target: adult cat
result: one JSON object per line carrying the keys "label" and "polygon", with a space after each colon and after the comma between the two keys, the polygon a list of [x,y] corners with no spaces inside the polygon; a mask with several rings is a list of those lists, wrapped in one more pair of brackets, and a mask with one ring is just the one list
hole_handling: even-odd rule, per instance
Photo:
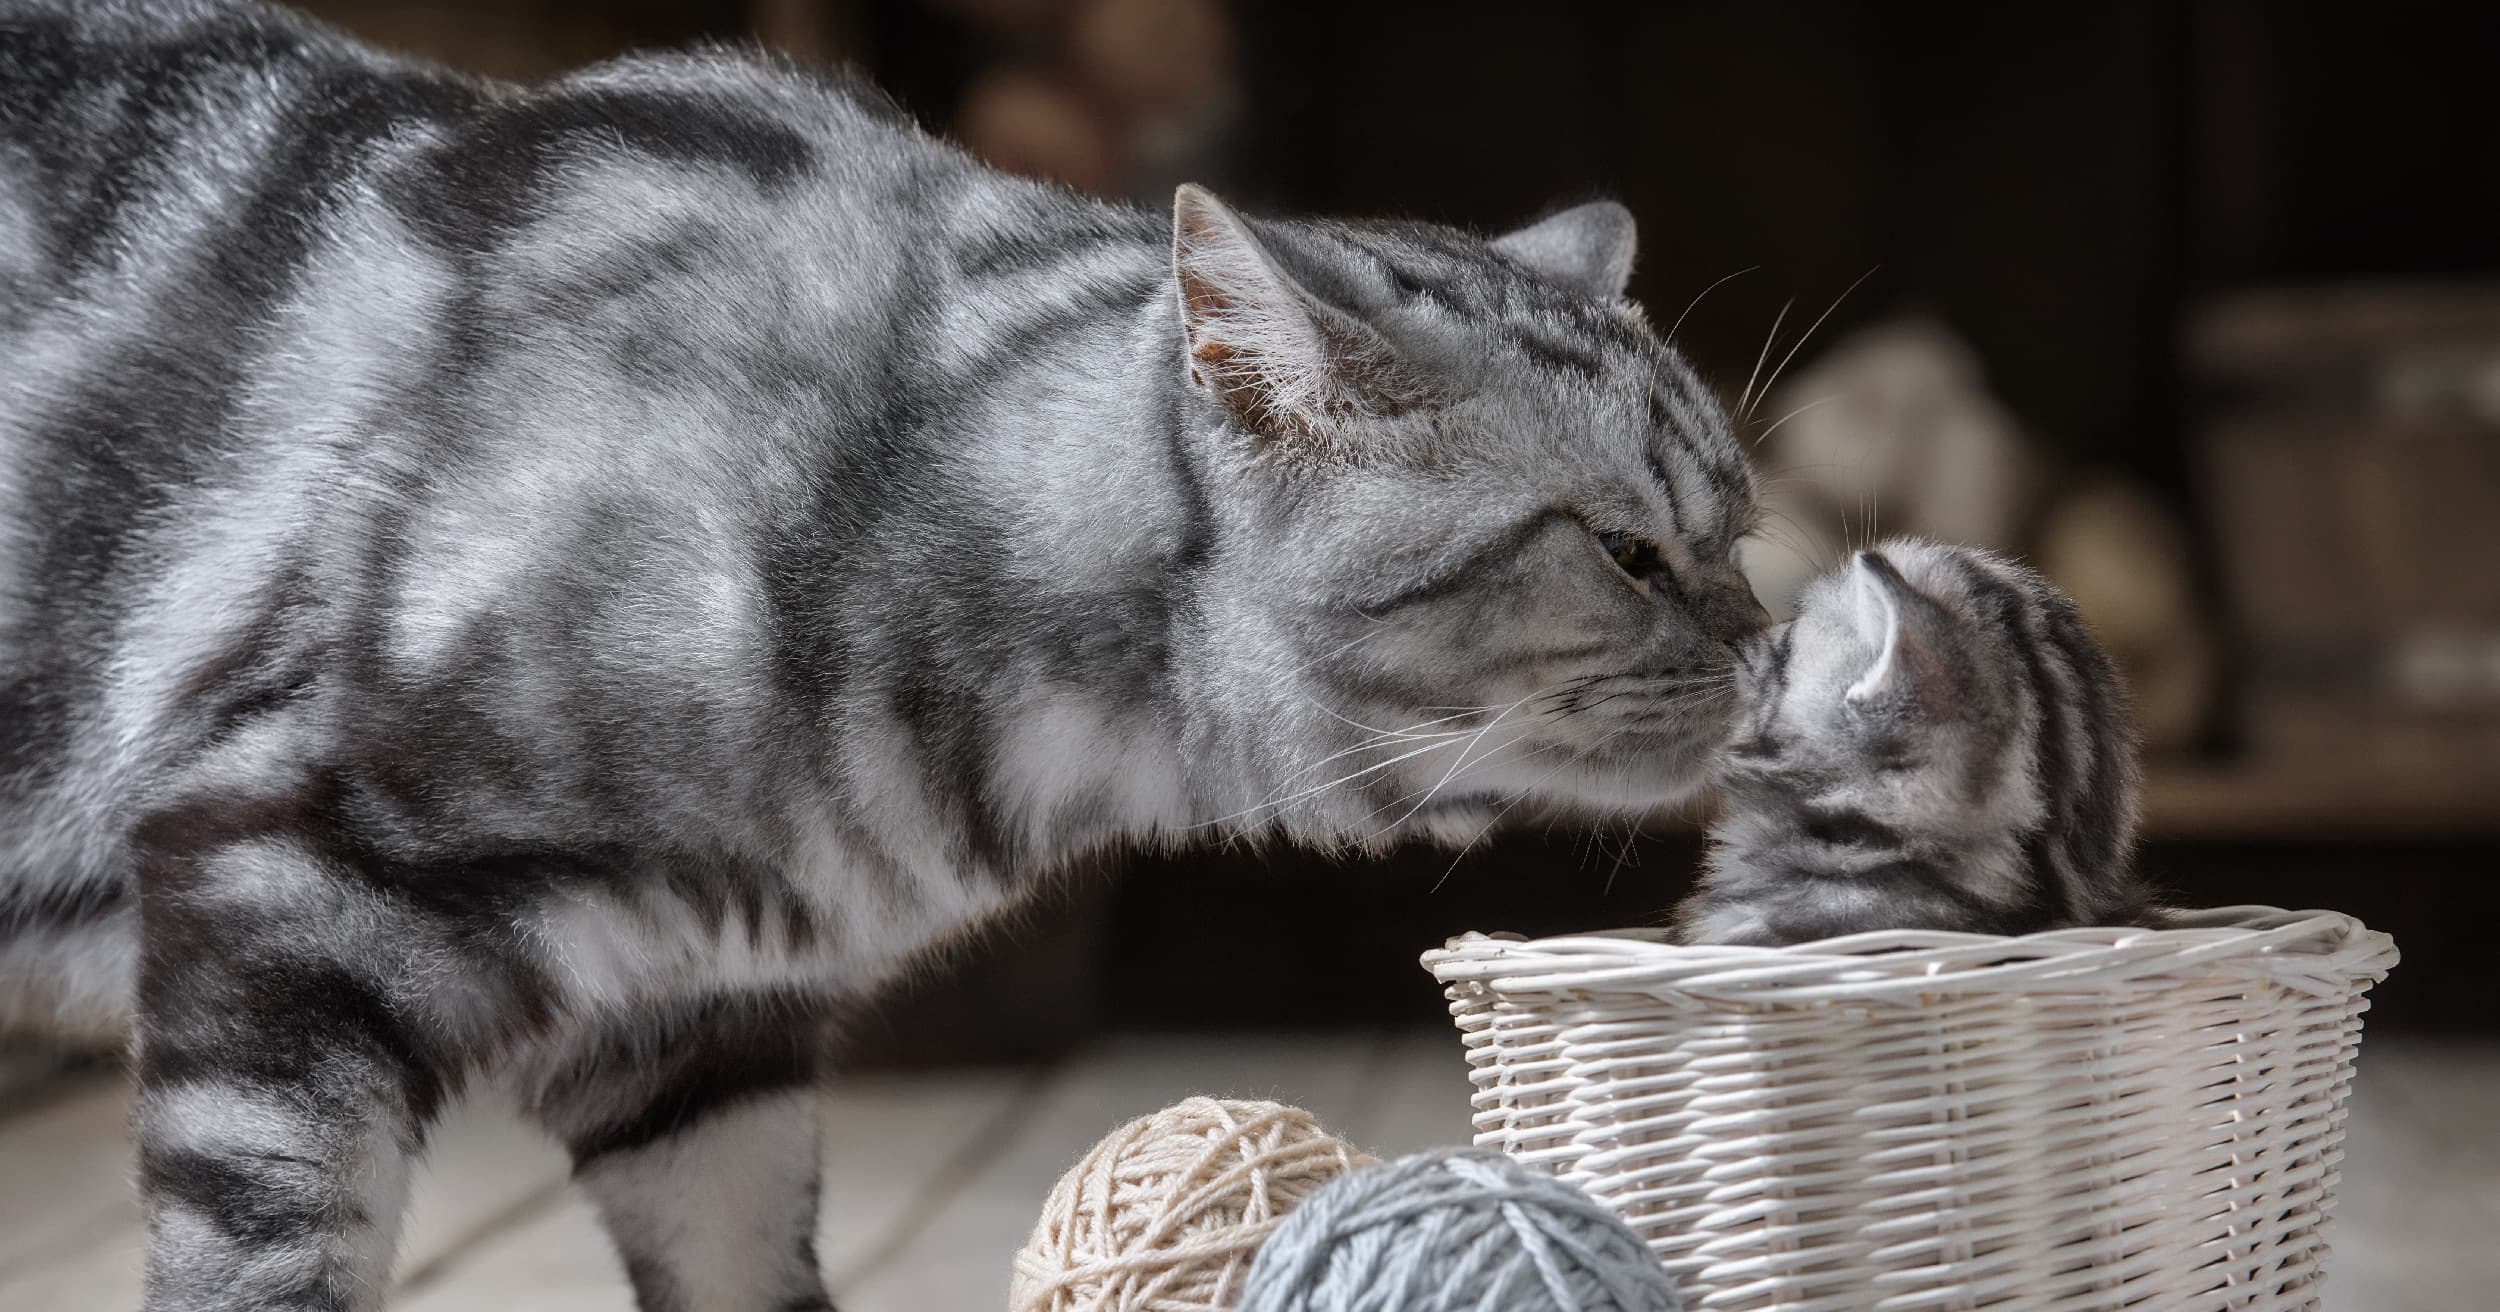
{"label": "adult cat", "polygon": [[865,93],[805,71],[727,55],[630,58],[539,88],[485,82],[374,53],[287,13],[208,0],[0,0],[0,981],[21,1020],[106,1026],[134,996],[142,1177],[152,1220],[151,1309],[370,1309],[384,1288],[406,1173],[440,1104],[473,1077],[506,1078],[574,1153],[647,1309],[826,1307],[813,1259],[815,1013],[875,987],[1090,849],[1238,832],[1340,847],[1474,834],[1502,798],[1646,807],[1690,787],[1725,728],[1729,647],[1760,622],[1730,555],[1753,510],[1751,480],[1720,409],[1621,296],[1634,238],[1620,207],[1590,204],[1490,242],[1440,226],[1255,221],[1188,187],[1169,216],[1094,203],[983,169]]}

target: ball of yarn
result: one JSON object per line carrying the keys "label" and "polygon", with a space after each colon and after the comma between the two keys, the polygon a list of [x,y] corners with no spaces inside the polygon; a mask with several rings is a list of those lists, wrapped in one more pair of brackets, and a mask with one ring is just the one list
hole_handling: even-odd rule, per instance
{"label": "ball of yarn", "polygon": [[1618,1215],[1577,1187],[1483,1150],[1450,1150],[1420,1154],[1346,1175],[1309,1197],[1272,1235],[1250,1271],[1240,1312],[1436,1312],[1496,1308],[1509,1312],[1671,1312],[1679,1306],[1670,1279],[1652,1252]]}
{"label": "ball of yarn", "polygon": [[1332,1180],[1372,1160],[1321,1128],[1306,1111],[1274,1103],[1194,1098],[1125,1125],[1105,1138],[1058,1182],[1031,1237],[1015,1258],[1011,1290],[1012,1312],[1195,1312],[1233,1307],[1259,1246],[1296,1205]]}

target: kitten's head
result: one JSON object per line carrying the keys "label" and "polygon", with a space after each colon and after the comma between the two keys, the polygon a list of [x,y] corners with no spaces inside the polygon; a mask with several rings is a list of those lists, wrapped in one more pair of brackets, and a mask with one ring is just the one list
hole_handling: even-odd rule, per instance
{"label": "kitten's head", "polygon": [[1585,205],[1492,241],[1437,226],[1276,223],[1247,220],[1193,187],[1176,198],[1173,269],[1184,367],[1201,405],[1191,419],[1217,532],[1195,577],[1217,704],[1244,776],[1277,789],[1245,822],[1280,821],[1312,838],[1381,842],[1418,830],[1464,839],[1515,797],[1612,809],[1656,806],[1690,791],[1727,728],[1733,651],[1764,622],[1733,556],[1755,513],[1753,481],[1722,409],[1623,296],[1635,242],[1630,214],[1611,202]]}
{"label": "kitten's head", "polygon": [[1962,847],[2030,834],[2046,845],[2036,852],[2095,877],[2121,870],[2137,807],[2134,759],[2121,687],[2114,669],[2065,594],[2029,568],[1977,549],[1900,539],[1856,554],[1848,566],[1818,578],[1800,595],[1796,617],[1746,648],[1737,680],[1741,707],[1723,771],[1733,827],[1754,809],[1875,824],[1911,840]]}

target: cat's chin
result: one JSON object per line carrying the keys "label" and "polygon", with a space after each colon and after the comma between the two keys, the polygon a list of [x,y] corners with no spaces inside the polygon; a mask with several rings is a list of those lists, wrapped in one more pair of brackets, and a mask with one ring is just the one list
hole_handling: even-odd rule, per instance
{"label": "cat's chin", "polygon": [[1600,819],[1678,815],[1688,812],[1707,791],[1708,779],[1702,775],[1661,788],[1657,779],[1606,781],[1590,788],[1547,799],[1547,812],[1585,819]]}
{"label": "cat's chin", "polygon": [[1554,800],[1557,806],[1594,817],[1675,813],[1689,809],[1710,790],[1713,780],[1715,759],[1711,740],[1687,738],[1661,744],[1657,750],[1594,763],[1565,795]]}
{"label": "cat's chin", "polygon": [[1504,804],[1494,800],[1478,800],[1469,799],[1452,803],[1427,814],[1417,816],[1410,828],[1410,837],[1447,848],[1464,848],[1486,836],[1506,819]]}

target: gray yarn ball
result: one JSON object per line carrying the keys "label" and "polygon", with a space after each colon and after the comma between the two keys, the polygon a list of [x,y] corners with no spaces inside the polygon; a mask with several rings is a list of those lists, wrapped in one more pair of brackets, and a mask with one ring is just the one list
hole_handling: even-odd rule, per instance
{"label": "gray yarn ball", "polygon": [[1461,1309],[1512,1312],[1676,1312],[1678,1301],[1662,1265],[1621,1218],[1577,1187],[1485,1151],[1454,1149],[1421,1154],[1342,1175],[1303,1200],[1263,1244],[1247,1276],[1239,1312],[1457,1312]]}

